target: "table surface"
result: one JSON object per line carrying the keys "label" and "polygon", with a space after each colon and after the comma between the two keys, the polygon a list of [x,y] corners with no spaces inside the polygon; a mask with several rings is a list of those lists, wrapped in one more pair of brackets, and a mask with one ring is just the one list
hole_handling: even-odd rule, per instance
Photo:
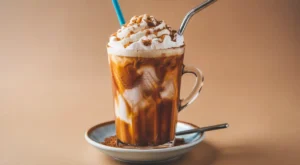
{"label": "table surface", "polygon": [[[87,1],[76,0],[28,1],[0,1],[0,150],[0,165],[72,165],[87,164],[91,165],[106,164],[120,165],[88,144],[84,139],[84,132],[93,125],[113,119],[111,87],[106,52],[106,46],[109,35],[117,30],[119,26],[110,1],[91,0]],[[229,129],[207,133],[206,139],[187,155],[172,164],[207,165],[273,164],[299,164],[300,146],[300,77],[300,2],[296,0],[261,0],[246,1],[230,0],[225,1],[221,0],[192,18],[185,32],[186,49],[185,63],[199,67],[205,73],[205,82],[203,90],[198,99],[179,115],[179,119],[203,126],[226,122],[230,124]],[[129,0],[120,2],[127,20],[133,15],[148,13],[165,20],[168,24],[176,29],[187,11],[201,1],[188,0],[184,1],[154,0],[147,1]],[[188,94],[194,81],[193,76],[184,76],[182,86],[182,98]]]}

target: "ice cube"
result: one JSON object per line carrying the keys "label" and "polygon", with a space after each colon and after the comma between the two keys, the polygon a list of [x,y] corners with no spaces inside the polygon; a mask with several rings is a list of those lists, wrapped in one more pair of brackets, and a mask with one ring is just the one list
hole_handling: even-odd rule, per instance
{"label": "ice cube", "polygon": [[133,110],[135,112],[139,110],[143,110],[148,109],[153,106],[156,106],[155,100],[150,96],[146,97],[148,96],[143,95],[144,91],[143,92],[143,87],[140,85],[130,89],[128,89],[124,91],[123,96],[129,105],[132,111]]}
{"label": "ice cube", "polygon": [[124,97],[127,101],[130,107],[134,107],[139,102],[143,99],[142,91],[140,86],[137,86],[131,89],[126,89],[123,94]]}
{"label": "ice cube", "polygon": [[145,99],[145,97],[136,104],[136,106],[134,106],[133,110],[136,111],[141,110],[139,111],[144,110],[155,109],[156,107],[156,103],[154,99],[150,96],[151,97],[146,97]]}
{"label": "ice cube", "polygon": [[172,99],[174,97],[175,93],[175,87],[173,83],[173,80],[167,80],[169,81],[165,81],[162,85],[162,86],[164,90],[160,92],[160,95],[162,99]]}
{"label": "ice cube", "polygon": [[124,67],[129,64],[131,63],[135,63],[134,62],[133,60],[129,58],[116,55],[111,55],[110,57],[112,62],[113,62],[120,67]]}
{"label": "ice cube", "polygon": [[157,88],[158,86],[158,84],[159,80],[156,75],[155,70],[153,67],[147,66],[145,67],[143,67],[138,70],[138,73],[142,75],[141,78],[141,85],[143,89],[149,90],[153,90]]}
{"label": "ice cube", "polygon": [[136,70],[134,65],[131,63],[130,63],[123,67],[118,66],[118,63],[117,65],[113,65],[112,69],[112,73],[116,83],[118,86],[119,90],[121,90],[121,92],[125,89],[123,88],[128,89],[133,88],[135,83],[139,77],[138,73],[137,75],[137,70]]}

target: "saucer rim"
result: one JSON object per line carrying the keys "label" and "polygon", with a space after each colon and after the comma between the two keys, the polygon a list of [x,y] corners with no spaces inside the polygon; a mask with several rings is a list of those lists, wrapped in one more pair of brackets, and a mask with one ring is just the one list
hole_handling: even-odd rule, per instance
{"label": "saucer rim", "polygon": [[[205,137],[205,133],[199,133],[197,134],[201,137],[195,141],[191,142],[192,143],[185,144],[178,146],[171,147],[167,148],[151,149],[144,149],[146,150],[140,149],[134,149],[120,148],[104,145],[91,139],[89,136],[90,133],[97,128],[105,125],[112,124],[116,121],[112,120],[110,121],[105,122],[95,125],[87,130],[85,133],[85,140],[89,143],[95,147],[105,150],[111,151],[122,152],[141,152],[145,153],[154,152],[166,152],[170,151],[179,150],[187,148],[192,147],[197,144],[201,142]],[[200,128],[199,127],[191,123],[179,120],[176,122],[187,124],[192,126],[196,128]]]}

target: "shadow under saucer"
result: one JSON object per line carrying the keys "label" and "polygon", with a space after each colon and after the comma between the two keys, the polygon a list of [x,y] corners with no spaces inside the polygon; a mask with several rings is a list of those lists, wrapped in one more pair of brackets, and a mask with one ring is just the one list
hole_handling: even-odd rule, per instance
{"label": "shadow under saucer", "polygon": [[185,155],[180,159],[176,161],[168,163],[170,164],[168,165],[179,165],[183,164],[196,165],[208,165],[212,164],[215,160],[217,156],[218,152],[216,148],[213,145],[206,141],[203,141],[203,142],[199,144],[191,151]]}

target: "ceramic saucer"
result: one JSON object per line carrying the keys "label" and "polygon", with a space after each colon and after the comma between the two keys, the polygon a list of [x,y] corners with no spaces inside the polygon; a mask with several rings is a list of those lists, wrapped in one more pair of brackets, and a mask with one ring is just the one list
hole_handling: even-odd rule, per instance
{"label": "ceramic saucer", "polygon": [[[92,127],[85,133],[85,140],[93,146],[97,148],[104,153],[112,157],[117,160],[130,163],[160,163],[175,160],[179,158],[189,151],[193,148],[204,139],[204,134],[199,133],[187,134],[189,135],[176,136],[176,138],[184,138],[185,144],[168,148],[150,149],[131,149],[112,147],[101,144],[105,138],[115,135],[115,121],[110,121],[108,122],[102,123]],[[176,131],[182,131],[196,128],[200,128],[188,122],[178,121]]]}

